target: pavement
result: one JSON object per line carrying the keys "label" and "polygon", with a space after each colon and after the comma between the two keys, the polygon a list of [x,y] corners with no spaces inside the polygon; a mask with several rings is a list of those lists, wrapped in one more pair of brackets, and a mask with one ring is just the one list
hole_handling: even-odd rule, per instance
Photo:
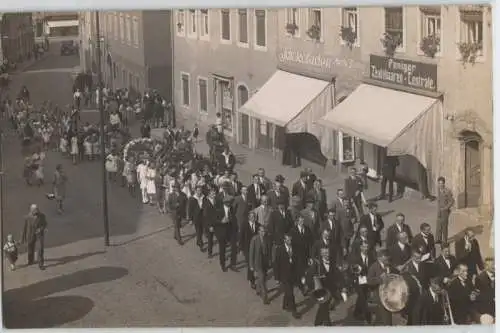
{"label": "pavement", "polygon": [[[316,306],[297,294],[298,309],[303,315],[299,321],[281,309],[282,296],[271,290],[271,305],[264,305],[246,283],[244,266],[239,272],[221,272],[217,257],[208,260],[205,253],[200,253],[194,242],[194,228],[188,224],[182,229],[185,245],[180,246],[173,239],[172,223],[168,216],[159,215],[155,208],[141,204],[138,198],[131,198],[125,189],[116,184],[109,184],[109,210],[111,246],[104,247],[103,230],[100,165],[95,162],[85,162],[75,166],[57,153],[48,153],[45,175],[48,183],[57,163],[62,163],[69,178],[69,184],[64,215],[57,215],[54,202],[46,199],[45,194],[51,190],[48,184],[39,188],[26,186],[21,176],[23,163],[18,139],[8,135],[4,146],[5,162],[5,203],[3,235],[10,233],[18,237],[30,204],[37,203],[48,219],[48,231],[46,237],[46,270],[40,270],[35,266],[25,267],[26,255],[22,247],[17,271],[11,272],[4,268],[3,311],[6,328],[90,328],[133,327],[280,326],[312,326]],[[79,65],[77,56],[60,57],[56,46],[51,46],[51,54],[22,73],[13,77],[12,91],[16,93],[21,85],[26,84],[36,105],[48,99],[62,106],[70,103],[72,83],[68,69]],[[289,185],[297,178],[298,170],[283,167],[269,155],[232,146],[239,162],[237,169],[243,182],[248,183],[250,175],[262,165],[271,178],[280,173],[286,177]],[[435,207],[430,203],[401,199],[392,203],[380,202],[380,209],[387,224],[391,223],[397,211],[404,212],[413,230],[424,220],[434,225]],[[352,320],[350,315],[354,300],[352,296],[346,303],[340,304],[332,314],[332,319],[338,325],[360,324]],[[342,184],[343,175],[333,175],[330,170],[315,169],[317,175],[324,179],[329,195]],[[97,122],[99,114],[90,112],[82,112],[83,121]],[[373,184],[367,195],[376,195],[377,189]],[[203,150],[206,145],[200,142],[197,149]],[[274,287],[274,281],[269,281],[269,287]]]}

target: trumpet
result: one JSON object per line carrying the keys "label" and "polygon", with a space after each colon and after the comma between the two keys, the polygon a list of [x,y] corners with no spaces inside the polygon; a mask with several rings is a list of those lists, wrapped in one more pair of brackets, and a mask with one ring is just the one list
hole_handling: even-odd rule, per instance
{"label": "trumpet", "polygon": [[455,325],[455,323],[451,306],[448,293],[445,289],[442,289],[441,292],[442,298],[442,302],[444,313],[444,318],[443,318],[445,323],[451,325]]}

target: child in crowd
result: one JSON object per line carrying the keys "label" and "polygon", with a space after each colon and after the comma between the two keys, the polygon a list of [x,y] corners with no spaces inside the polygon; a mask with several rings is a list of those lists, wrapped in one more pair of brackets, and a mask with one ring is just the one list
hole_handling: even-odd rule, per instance
{"label": "child in crowd", "polygon": [[4,245],[3,249],[10,264],[10,268],[13,272],[16,268],[16,264],[18,257],[18,251],[17,242],[14,241],[13,237],[10,233],[7,237],[7,241]]}

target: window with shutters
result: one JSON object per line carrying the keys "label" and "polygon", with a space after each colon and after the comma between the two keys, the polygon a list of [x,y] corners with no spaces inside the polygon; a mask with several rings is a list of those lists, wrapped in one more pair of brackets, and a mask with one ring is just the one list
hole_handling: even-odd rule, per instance
{"label": "window with shutters", "polygon": [[[342,13],[342,28],[347,29],[346,36],[342,37],[350,40],[355,39],[353,45],[359,46],[359,30],[358,9],[355,7],[347,7],[341,9]],[[352,33],[352,36],[348,36],[348,35]],[[345,42],[344,40],[341,41]]]}
{"label": "window with shutters", "polygon": [[182,84],[181,84],[183,96],[182,100],[182,104],[185,106],[189,106],[190,104],[190,78],[189,74],[185,73],[181,73],[181,80]]}
{"label": "window with shutters", "polygon": [[238,44],[242,46],[248,46],[248,28],[249,24],[248,19],[248,9],[238,9]]}
{"label": "window with shutters", "polygon": [[189,9],[188,14],[188,25],[189,27],[188,32],[188,36],[194,38],[198,37],[197,36],[197,27],[196,10],[194,9]]}
{"label": "window with shutters", "polygon": [[179,9],[176,13],[176,31],[178,36],[185,36],[185,12],[183,9]]}
{"label": "window with shutters", "polygon": [[199,94],[199,107],[200,111],[204,112],[208,112],[208,89],[207,84],[208,86],[208,80],[205,78],[199,78],[198,82]]}
{"label": "window with shutters", "polygon": [[295,37],[300,37],[300,27],[301,29],[300,20],[300,9],[298,8],[287,8],[286,10],[286,14],[287,24],[285,28],[288,34]]}
{"label": "window with shutters", "polygon": [[404,26],[403,11],[403,7],[385,7],[385,33],[386,33],[399,41],[399,48],[404,48]]}
{"label": "window with shutters", "polygon": [[262,9],[255,9],[255,20],[254,24],[255,30],[255,49],[265,49],[267,46],[267,15],[266,10]]}
{"label": "window with shutters", "polygon": [[221,39],[224,41],[231,41],[231,37],[230,10],[228,9],[221,9]]}
{"label": "window with shutters", "polygon": [[477,54],[482,56],[483,52],[483,32],[484,24],[482,7],[481,9],[480,7],[476,9],[460,9],[460,43],[463,44],[477,45]]}
{"label": "window with shutters", "polygon": [[206,40],[210,39],[209,38],[209,10],[207,9],[201,9],[200,12],[200,38]]}

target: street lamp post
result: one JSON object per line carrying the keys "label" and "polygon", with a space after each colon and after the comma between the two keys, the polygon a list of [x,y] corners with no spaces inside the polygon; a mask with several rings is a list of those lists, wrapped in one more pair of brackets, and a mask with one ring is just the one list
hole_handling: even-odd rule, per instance
{"label": "street lamp post", "polygon": [[105,140],[105,118],[103,104],[102,79],[101,58],[100,24],[99,17],[99,12],[95,12],[96,35],[97,65],[98,96],[98,108],[100,116],[100,151],[102,174],[102,200],[104,232],[104,240],[105,246],[110,246],[109,235],[109,221],[108,206],[107,183],[107,177],[105,163],[106,165]]}

